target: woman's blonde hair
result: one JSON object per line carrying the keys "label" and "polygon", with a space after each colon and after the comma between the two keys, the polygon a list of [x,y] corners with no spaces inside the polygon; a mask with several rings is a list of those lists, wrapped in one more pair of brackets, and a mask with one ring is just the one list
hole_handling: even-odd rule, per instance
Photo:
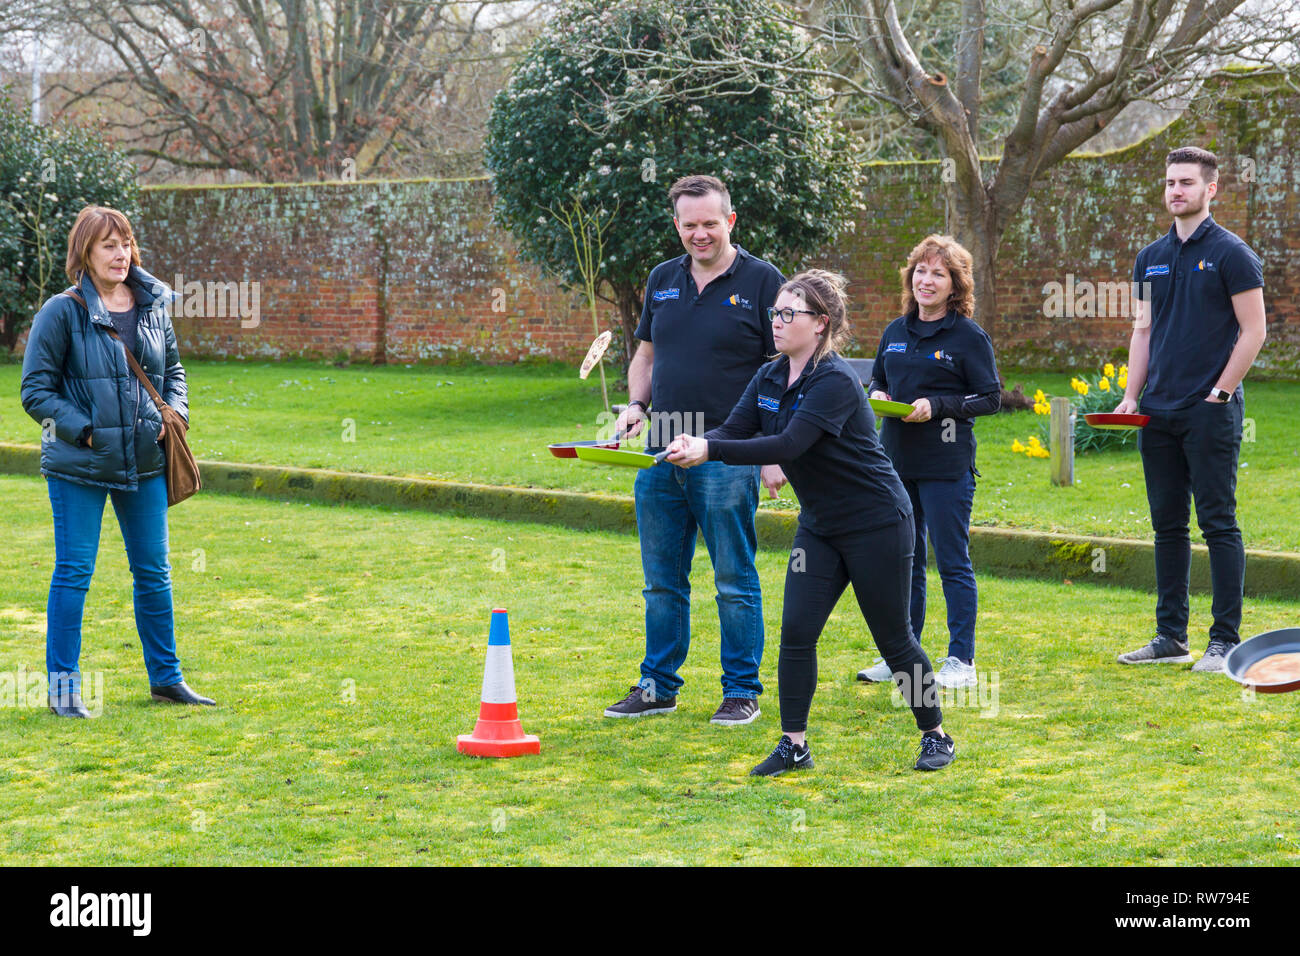
{"label": "woman's blonde hair", "polygon": [[116,232],[130,243],[132,265],[141,266],[138,249],[130,222],[123,213],[107,207],[91,205],[81,210],[69,234],[65,273],[72,284],[77,285],[84,273],[88,271],[91,251],[94,244]]}
{"label": "woman's blonde hair", "polygon": [[910,253],[906,265],[899,270],[902,281],[902,292],[901,303],[904,314],[919,314],[919,306],[914,295],[912,285],[913,275],[917,264],[926,259],[938,258],[949,272],[952,282],[952,288],[946,307],[970,318],[974,311],[973,274],[973,262],[971,254],[951,236],[933,234],[924,238]]}
{"label": "woman's blonde hair", "polygon": [[827,325],[820,335],[820,340],[811,360],[814,366],[829,353],[840,351],[852,336],[847,314],[848,298],[846,292],[847,280],[843,275],[818,269],[802,271],[786,281],[777,291],[778,296],[783,292],[799,295],[811,311],[828,317]]}

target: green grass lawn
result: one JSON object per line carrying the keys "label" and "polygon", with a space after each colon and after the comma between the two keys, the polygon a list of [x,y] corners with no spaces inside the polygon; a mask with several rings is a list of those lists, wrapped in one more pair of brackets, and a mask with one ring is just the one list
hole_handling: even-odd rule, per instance
{"label": "green grass lawn", "polygon": [[[106,702],[98,720],[64,722],[39,709],[0,707],[0,864],[474,863],[1293,864],[1300,862],[1300,813],[1294,799],[1300,760],[1300,694],[1245,698],[1227,678],[1172,667],[1124,668],[1113,659],[1151,634],[1152,597],[1119,589],[982,578],[978,665],[990,681],[975,700],[946,709],[945,726],[958,742],[958,760],[939,774],[915,774],[916,730],[885,688],[856,685],[852,675],[876,656],[850,596],[840,605],[822,638],[819,685],[809,729],[817,770],[768,781],[745,777],[777,739],[776,661],[783,555],[759,555],[769,633],[762,718],[748,727],[716,728],[706,722],[719,700],[717,626],[706,555],[698,555],[693,649],[677,714],[634,721],[607,721],[599,713],[634,681],[643,643],[636,538],[403,512],[200,496],[172,510],[171,540],[180,649],[188,680],[223,706],[190,710],[150,704],[131,611],[130,583],[116,523],[109,514],[86,616],[82,671],[103,674]],[[44,603],[53,554],[48,501],[40,478],[0,477],[8,518],[0,560],[0,671],[43,670]],[[509,608],[523,725],[542,739],[541,757],[482,762],[455,754],[454,739],[474,726],[490,611]],[[1297,623],[1300,604],[1250,599],[1245,634]],[[1208,623],[1208,597],[1191,598],[1198,652]],[[924,640],[933,657],[945,650],[934,630]]]}
{"label": "green grass lawn", "polygon": [[[484,483],[630,494],[634,471],[551,457],[545,446],[550,442],[594,437],[604,422],[598,382],[578,380],[575,370],[563,366],[517,367],[339,367],[317,363],[245,363],[189,362],[193,424],[189,437],[199,458],[293,465]],[[1151,533],[1140,462],[1135,449],[1084,455],[1076,459],[1076,487],[1055,489],[1048,480],[1049,463],[1011,452],[1012,440],[1035,434],[1040,420],[1031,411],[980,418],[977,423],[978,465],[983,475],[975,500],[973,523],[1089,534],[1149,538]],[[1300,552],[1300,455],[1293,409],[1300,404],[1300,383],[1248,383],[1246,415],[1254,420],[1254,441],[1243,444],[1239,474],[1239,515],[1248,547]],[[0,364],[0,440],[36,443],[40,431],[19,404],[20,368]],[[1006,379],[1055,394],[1069,394],[1068,375],[1010,373]],[[763,507],[794,508],[793,493],[787,487],[781,499]]]}

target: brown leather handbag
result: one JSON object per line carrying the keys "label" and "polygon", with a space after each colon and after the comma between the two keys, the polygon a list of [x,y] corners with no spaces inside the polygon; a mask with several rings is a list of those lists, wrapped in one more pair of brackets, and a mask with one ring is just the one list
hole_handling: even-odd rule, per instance
{"label": "brown leather handbag", "polygon": [[[167,490],[168,506],[174,505],[194,495],[203,486],[197,463],[186,441],[188,425],[183,416],[163,400],[146,375],[131,351],[124,347],[124,352],[131,369],[144,387],[161,415],[165,426],[162,442],[165,459],[165,478]],[[78,293],[68,289],[67,294],[85,307],[86,303]],[[116,331],[111,328],[107,333],[117,341],[121,341]]]}

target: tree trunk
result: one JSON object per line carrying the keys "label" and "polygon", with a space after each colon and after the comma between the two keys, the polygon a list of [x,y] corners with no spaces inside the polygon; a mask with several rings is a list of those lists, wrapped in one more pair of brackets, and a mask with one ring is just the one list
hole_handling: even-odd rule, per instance
{"label": "tree trunk", "polygon": [[[971,317],[987,331],[998,314],[996,286],[997,270],[997,252],[1001,236],[1000,230],[994,222],[994,207],[981,181],[967,183],[964,190],[959,176],[957,182],[949,184],[949,198],[958,212],[953,230],[955,237],[971,254],[974,285],[974,313]],[[1006,390],[1004,381],[999,381],[1002,386],[1002,407],[1007,410],[1023,408],[1023,397]]]}
{"label": "tree trunk", "polygon": [[623,373],[626,378],[630,362],[639,344],[635,332],[639,324],[642,308],[642,298],[638,287],[624,284],[616,284],[614,288],[615,299],[619,313],[623,351]]}
{"label": "tree trunk", "polygon": [[972,318],[986,329],[996,315],[996,258],[1000,235],[994,223],[994,207],[978,174],[978,167],[969,170],[959,167],[955,181],[946,183],[949,201],[954,214],[951,218],[953,236],[971,253],[974,284],[975,309]]}
{"label": "tree trunk", "polygon": [[971,254],[973,262],[974,278],[975,313],[971,317],[987,331],[989,326],[997,315],[996,276],[996,241],[989,237],[985,230],[976,230],[968,242],[963,243]]}
{"label": "tree trunk", "polygon": [[16,315],[0,317],[0,354],[12,356],[20,331],[20,321]]}

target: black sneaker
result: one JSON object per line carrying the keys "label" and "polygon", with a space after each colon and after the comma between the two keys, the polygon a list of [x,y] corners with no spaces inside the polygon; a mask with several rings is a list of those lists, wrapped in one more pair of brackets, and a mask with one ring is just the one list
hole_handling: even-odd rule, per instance
{"label": "black sneaker", "polygon": [[714,724],[725,725],[741,725],[750,723],[762,714],[758,707],[756,700],[748,698],[737,698],[729,697],[724,699],[722,703],[709,721]]}
{"label": "black sneaker", "polygon": [[1162,635],[1158,634],[1150,643],[1136,650],[1117,656],[1118,662],[1126,664],[1176,663],[1184,663],[1192,661],[1187,643]]}
{"label": "black sneaker", "polygon": [[1222,640],[1212,639],[1209,644],[1206,652],[1193,666],[1191,670],[1197,672],[1223,672],[1226,655],[1237,645]]}
{"label": "black sneaker", "polygon": [[921,741],[921,751],[914,766],[916,770],[926,771],[939,769],[951,763],[955,756],[955,743],[949,735],[940,735],[932,731],[923,734]]}
{"label": "black sneaker", "polygon": [[811,770],[814,765],[810,750],[807,746],[796,746],[787,735],[783,735],[776,747],[768,757],[749,772],[753,776],[777,776],[789,770]]}
{"label": "black sneaker", "polygon": [[604,716],[616,718],[635,717],[673,712],[676,708],[676,697],[664,698],[656,697],[653,691],[640,685],[633,685],[625,698],[605,709]]}

